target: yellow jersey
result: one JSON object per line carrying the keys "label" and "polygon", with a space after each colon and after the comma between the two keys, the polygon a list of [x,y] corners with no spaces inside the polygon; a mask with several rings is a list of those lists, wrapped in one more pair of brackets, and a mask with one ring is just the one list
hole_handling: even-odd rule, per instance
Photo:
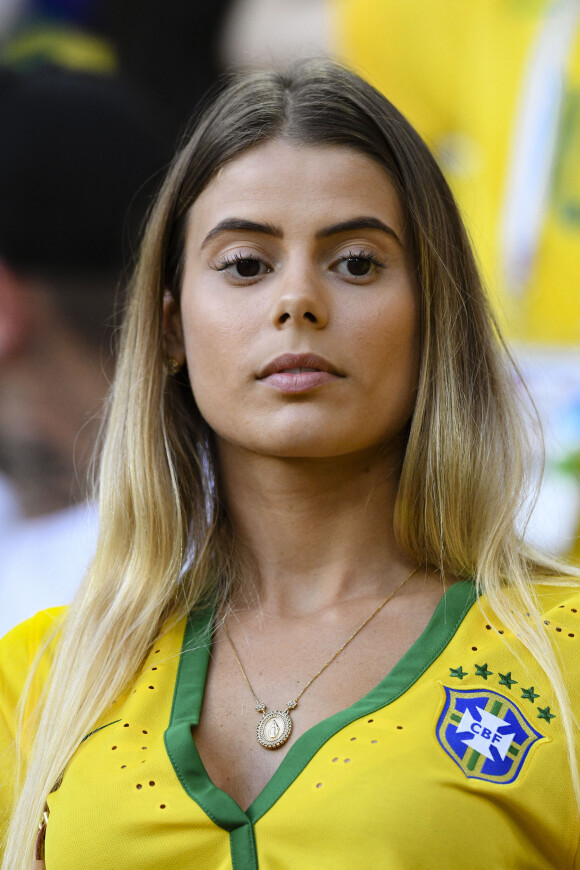
{"label": "yellow jersey", "polygon": [[[192,735],[200,716],[211,647],[213,615],[208,609],[181,621],[154,646],[130,689],[83,740],[68,766],[59,788],[48,797],[50,813],[46,836],[46,870],[185,870],[350,870],[361,867],[418,870],[425,868],[540,870],[579,868],[579,825],[559,708],[544,673],[515,637],[485,614],[485,595],[477,602],[471,582],[458,582],[445,593],[425,631],[384,679],[351,707],[317,724],[297,740],[268,784],[245,812],[209,779]],[[15,629],[0,642],[0,758],[9,759],[14,733],[14,707],[32,658],[59,613],[49,610]],[[578,671],[580,667],[580,589],[546,585],[538,588],[546,625],[562,663],[574,710],[578,713]],[[6,810],[10,801],[10,764],[4,764],[0,784],[0,805]]]}

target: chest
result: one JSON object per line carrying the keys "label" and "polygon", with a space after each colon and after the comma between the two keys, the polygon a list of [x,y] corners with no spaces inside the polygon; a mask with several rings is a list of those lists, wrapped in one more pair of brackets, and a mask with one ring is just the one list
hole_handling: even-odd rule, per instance
{"label": "chest", "polygon": [[[323,633],[315,626],[307,624],[286,635],[274,624],[252,633],[238,630],[236,647],[221,630],[213,644],[199,724],[192,730],[196,745],[211,780],[235,799],[242,808],[248,807],[270,780],[299,738],[319,723],[349,708],[377,686],[406,652],[425,626],[431,613],[427,609],[401,629],[398,611],[368,626],[336,655],[349,636],[348,625],[329,626]],[[258,726],[263,742],[275,742],[291,731],[282,744],[273,748],[264,748],[257,735]],[[266,707],[263,711],[256,711],[256,699]],[[267,719],[277,711],[285,715]]]}
{"label": "chest", "polygon": [[[298,697],[309,677],[297,680],[286,667],[277,671],[264,668],[257,670],[256,689],[258,699],[267,706],[263,713],[257,711],[254,697],[226,646],[222,644],[211,661],[199,725],[192,730],[196,745],[211,780],[234,798],[242,808],[248,807],[270,780],[299,738],[315,725],[349,707],[374,687],[385,675],[385,663],[376,663],[357,669],[354,656],[332,664],[299,699],[295,708],[288,710],[288,704]],[[266,748],[258,741],[257,728],[261,723],[267,737],[282,737],[277,732],[281,723],[279,718],[268,724],[267,715],[276,711],[288,714],[291,731],[286,741],[276,748]],[[290,659],[298,673],[309,673],[297,661]]]}

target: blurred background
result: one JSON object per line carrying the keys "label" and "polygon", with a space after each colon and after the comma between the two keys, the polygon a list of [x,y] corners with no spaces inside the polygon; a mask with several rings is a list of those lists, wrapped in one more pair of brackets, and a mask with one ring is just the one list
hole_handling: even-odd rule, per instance
{"label": "blurred background", "polygon": [[44,607],[68,602],[93,553],[96,531],[95,509],[86,499],[90,457],[99,426],[102,405],[114,367],[114,332],[143,218],[186,122],[208,87],[224,69],[284,65],[297,57],[328,54],[343,60],[385,93],[419,130],[441,164],[462,209],[501,324],[544,422],[547,459],[543,486],[528,533],[534,541],[554,552],[580,559],[580,503],[580,0],[299,0],[5,0],[0,0],[0,633]]}

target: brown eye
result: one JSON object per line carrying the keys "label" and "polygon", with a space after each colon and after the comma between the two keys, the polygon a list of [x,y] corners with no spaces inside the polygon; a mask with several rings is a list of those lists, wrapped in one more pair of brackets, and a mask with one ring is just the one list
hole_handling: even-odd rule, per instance
{"label": "brown eye", "polygon": [[249,283],[272,271],[271,267],[260,258],[253,256],[245,256],[235,253],[213,266],[217,271],[225,273],[231,281],[241,283]]}
{"label": "brown eye", "polygon": [[237,272],[240,277],[247,278],[256,277],[260,272],[261,265],[259,261],[254,259],[241,259],[236,262],[235,267]]}
{"label": "brown eye", "polygon": [[374,253],[361,250],[362,251],[351,251],[346,255],[341,257],[332,264],[330,268],[344,279],[353,281],[357,284],[357,279],[360,279],[359,283],[366,283],[367,278],[370,282],[377,275],[378,271],[385,268],[386,263],[380,261]]}
{"label": "brown eye", "polygon": [[370,259],[358,257],[349,257],[347,261],[347,267],[349,274],[358,277],[362,277],[368,275],[372,266]]}

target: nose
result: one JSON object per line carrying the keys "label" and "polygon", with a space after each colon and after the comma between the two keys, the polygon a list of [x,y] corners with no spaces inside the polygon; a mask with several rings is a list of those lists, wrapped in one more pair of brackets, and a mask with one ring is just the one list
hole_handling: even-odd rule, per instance
{"label": "nose", "polygon": [[328,322],[328,307],[322,291],[317,285],[317,281],[302,275],[298,277],[295,273],[293,278],[287,277],[284,288],[274,303],[272,310],[272,323],[278,329],[290,326],[305,326],[317,329],[324,328]]}

